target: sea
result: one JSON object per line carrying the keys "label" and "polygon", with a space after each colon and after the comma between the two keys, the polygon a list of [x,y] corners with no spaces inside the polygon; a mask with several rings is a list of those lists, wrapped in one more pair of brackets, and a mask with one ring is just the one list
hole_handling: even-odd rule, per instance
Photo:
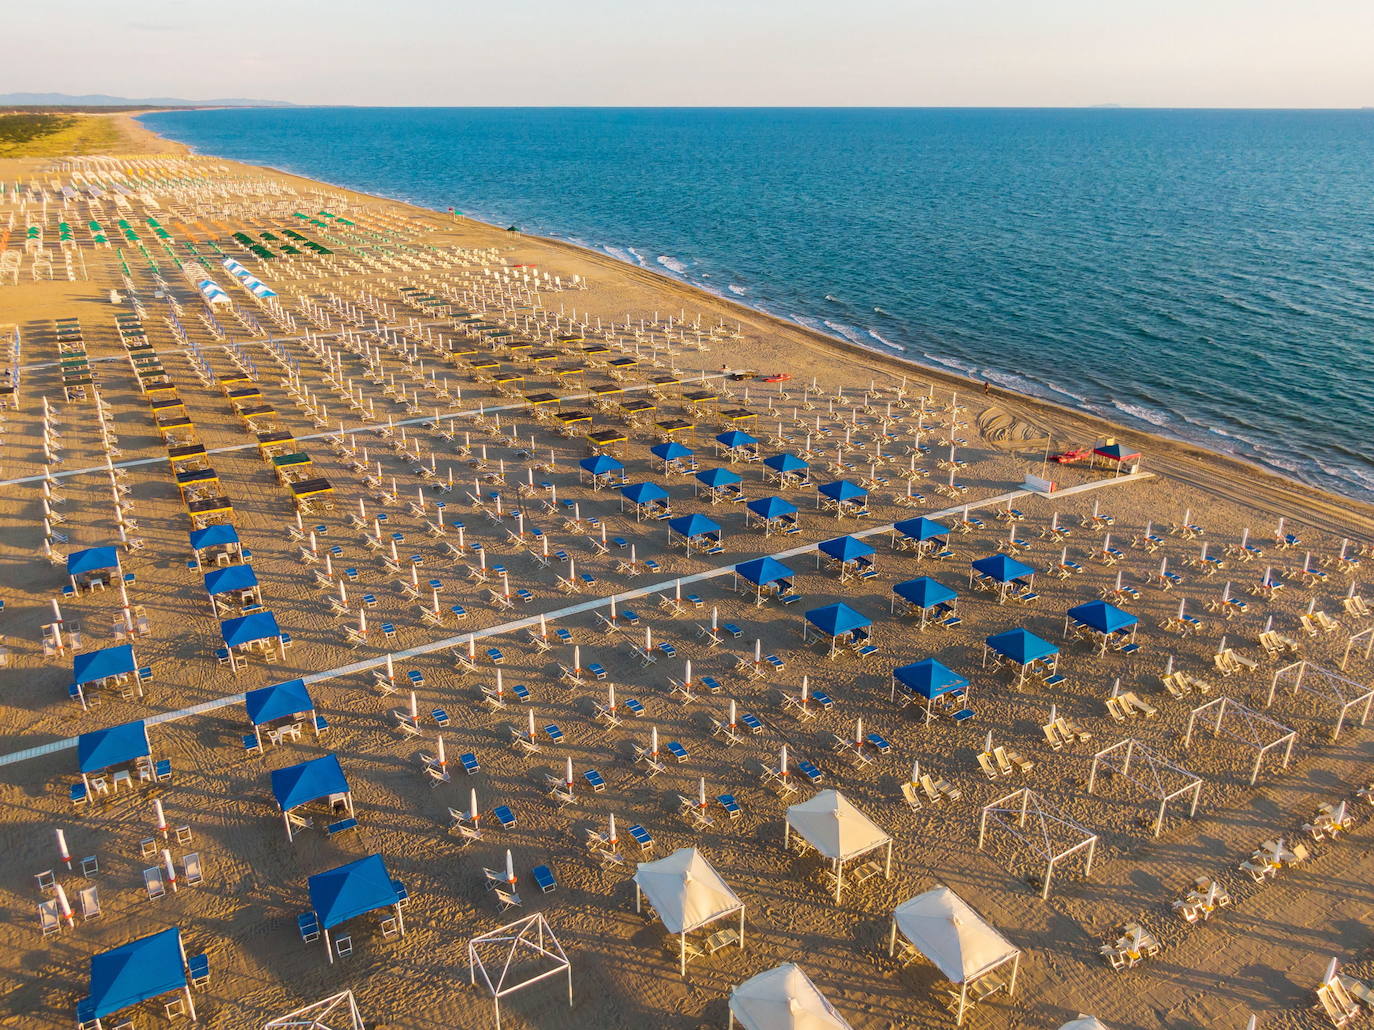
{"label": "sea", "polygon": [[149,128],[205,153],[251,162],[588,247],[856,344],[1240,456],[1296,479],[1367,501],[1374,500],[1374,391],[1369,383],[1374,334],[1374,110],[1290,111],[1087,109],[861,109],[289,108],[165,112],[142,116]]}

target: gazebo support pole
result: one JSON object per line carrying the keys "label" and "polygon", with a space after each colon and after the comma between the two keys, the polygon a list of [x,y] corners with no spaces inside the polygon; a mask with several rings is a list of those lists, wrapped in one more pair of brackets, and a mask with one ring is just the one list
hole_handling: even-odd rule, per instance
{"label": "gazebo support pole", "polygon": [[842,884],[843,861],[838,858],[835,861],[835,875],[836,883],[835,900],[838,904],[841,898]]}
{"label": "gazebo support pole", "polygon": [[895,914],[892,919],[889,936],[889,958],[895,953],[895,943],[897,928]]}
{"label": "gazebo support pole", "polygon": [[740,912],[739,934],[741,951],[744,947],[744,927],[745,911],[742,905]]}
{"label": "gazebo support pole", "polygon": [[893,848],[893,842],[890,840],[888,841],[884,875],[886,879],[890,880]]}
{"label": "gazebo support pole", "polygon": [[326,927],[323,932],[323,938],[326,949],[328,959],[330,964],[333,964],[334,960],[333,949],[330,939],[329,931]]}
{"label": "gazebo support pole", "polygon": [[293,832],[289,816],[287,810],[283,809],[283,818],[289,842],[293,842],[294,838]]}
{"label": "gazebo support pole", "polygon": [[189,1016],[193,1023],[197,1021],[197,1017],[192,993],[189,985],[184,987]]}
{"label": "gazebo support pole", "polygon": [[966,980],[961,986],[959,1002],[956,1018],[956,1026],[961,1026],[966,1010],[968,986]]}
{"label": "gazebo support pole", "polygon": [[680,975],[685,976],[685,930],[680,935]]}

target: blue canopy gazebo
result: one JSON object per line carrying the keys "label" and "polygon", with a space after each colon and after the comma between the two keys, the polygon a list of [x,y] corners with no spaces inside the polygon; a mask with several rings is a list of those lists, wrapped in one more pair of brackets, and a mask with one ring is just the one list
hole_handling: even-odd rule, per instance
{"label": "blue canopy gazebo", "polygon": [[776,593],[780,598],[790,596],[794,598],[800,595],[791,594],[792,582],[795,575],[791,569],[771,556],[764,556],[736,565],[734,571],[737,579],[742,579],[754,586],[756,595],[756,605],[761,604],[767,593]]}
{"label": "blue canopy gazebo", "polygon": [[152,755],[145,722],[140,720],[82,734],[78,737],[77,746],[78,768],[88,792],[91,786],[89,777],[102,774],[117,767],[137,766],[146,761],[151,775]]}
{"label": "blue canopy gazebo", "polygon": [[[919,577],[893,585],[891,611],[896,612],[899,602],[907,613],[920,615],[920,629],[926,626],[933,610],[942,618],[951,617],[957,619],[957,594],[955,590],[930,577]],[[958,625],[957,621],[950,625]]]}
{"label": "blue canopy gazebo", "polygon": [[623,478],[624,464],[609,455],[599,454],[579,460],[580,477],[583,482],[590,481],[594,490],[610,484],[619,478]]}
{"label": "blue canopy gazebo", "polygon": [[280,643],[283,636],[274,614],[268,610],[221,621],[221,632],[231,667],[237,671],[238,666],[235,651],[242,649],[248,649],[264,644],[270,646],[273,641]]}
{"label": "blue canopy gazebo", "polygon": [[762,459],[762,464],[765,470],[764,479],[776,481],[781,487],[789,484],[807,485],[809,478],[809,463],[792,454],[785,452]]}
{"label": "blue canopy gazebo", "polygon": [[1090,466],[1095,466],[1099,458],[1115,465],[1119,473],[1124,466],[1138,462],[1141,456],[1140,452],[1124,446],[1113,439],[1109,439],[1101,445],[1093,449]]}
{"label": "blue canopy gazebo", "polygon": [[743,480],[739,474],[724,468],[715,468],[699,471],[695,476],[696,481],[695,492],[698,497],[705,487],[707,502],[713,504],[728,500],[742,500],[743,496],[740,485]]}
{"label": "blue canopy gazebo", "polygon": [[1020,590],[1020,596],[1030,595],[1033,590],[1035,569],[1025,563],[1000,552],[971,562],[970,577],[970,587],[976,583],[986,589],[997,590],[999,605],[1013,588]]}
{"label": "blue canopy gazebo", "polygon": [[200,568],[211,555],[201,553],[212,551],[217,564],[222,557],[226,563],[240,556],[242,552],[239,536],[235,527],[227,523],[220,523],[190,532],[189,541],[195,566]]}
{"label": "blue canopy gazebo", "polygon": [[841,645],[861,645],[870,637],[869,629],[874,621],[843,603],[839,602],[805,612],[803,624],[803,640],[808,641],[813,635],[829,641],[828,657],[833,657]]}
{"label": "blue canopy gazebo", "polygon": [[250,691],[245,694],[245,709],[259,746],[261,746],[261,726],[307,714],[317,740],[321,729],[316,716],[315,705],[302,679],[298,678]]}
{"label": "blue canopy gazebo", "polygon": [[759,454],[758,450],[759,440],[748,433],[740,430],[730,430],[721,433],[715,437],[716,451],[717,455],[723,455],[728,462],[758,460]]}
{"label": "blue canopy gazebo", "polygon": [[721,548],[721,527],[711,519],[703,515],[694,513],[669,519],[667,523],[670,540],[675,535],[683,541],[689,553],[694,549],[701,550],[707,553],[717,553]]}
{"label": "blue canopy gazebo", "polygon": [[253,567],[247,564],[237,564],[211,570],[203,575],[204,586],[216,613],[220,615],[220,599],[222,595],[229,594],[237,595],[237,606],[241,608],[248,605],[262,603],[260,586]]}
{"label": "blue canopy gazebo", "polygon": [[400,893],[397,882],[392,879],[380,854],[373,854],[308,878],[307,885],[312,907],[322,929],[325,946],[331,965],[334,960],[334,948],[331,944],[330,931],[351,919],[382,908],[394,908],[397,928],[402,936],[405,932]]}
{"label": "blue canopy gazebo", "polygon": [[1100,652],[1105,652],[1111,641],[1120,640],[1125,645],[1133,644],[1138,630],[1139,620],[1136,616],[1103,600],[1095,600],[1070,608],[1066,613],[1064,634],[1066,638],[1074,627],[1094,641]]}
{"label": "blue canopy gazebo", "polygon": [[173,927],[92,956],[90,960],[89,996],[78,1003],[78,1022],[82,1024],[94,1020],[100,1020],[145,1001],[175,992],[184,992],[188,1015],[193,1022],[197,1019],[187,974],[187,959],[179,928]]}
{"label": "blue canopy gazebo", "polygon": [[877,574],[873,566],[872,557],[876,552],[872,546],[852,536],[846,536],[821,542],[818,546],[817,569],[828,559],[829,564],[840,572],[840,582],[846,582],[851,575],[858,574],[864,579]]}
{"label": "blue canopy gazebo", "polygon": [[119,683],[126,679],[132,679],[140,697],[144,694],[139,680],[137,661],[132,645],[124,644],[79,654],[73,656],[73,683],[77,700],[85,707],[85,689],[90,686],[103,686],[110,682]]}
{"label": "blue canopy gazebo", "polygon": [[749,501],[746,505],[746,526],[756,524],[763,528],[766,536],[775,530],[786,533],[794,533],[800,530],[797,518],[798,510],[796,505],[779,497],[766,497]]}
{"label": "blue canopy gazebo", "polygon": [[837,518],[845,516],[866,514],[865,503],[868,494],[867,490],[846,480],[841,480],[819,485],[817,489],[817,507],[834,511]]}
{"label": "blue canopy gazebo", "polygon": [[294,840],[294,828],[307,826],[306,820],[290,815],[296,808],[327,798],[333,807],[335,803],[343,804],[351,818],[355,815],[350,787],[336,755],[328,754],[316,759],[271,771],[271,784],[273,795],[282,813],[289,840]]}
{"label": "blue canopy gazebo", "polygon": [[1058,647],[1023,628],[1015,628],[986,638],[983,653],[983,666],[987,667],[990,655],[997,665],[1008,664],[1016,668],[1018,686],[1033,666],[1045,669],[1047,681],[1057,675]]}
{"label": "blue canopy gazebo", "polygon": [[98,582],[103,585],[109,582],[112,577],[100,574],[113,571],[115,575],[119,575],[120,561],[117,546],[101,546],[73,552],[67,556],[66,569],[73,590]]}
{"label": "blue canopy gazebo", "polygon": [[933,717],[934,704],[938,700],[956,695],[961,704],[966,698],[970,684],[967,678],[958,674],[933,657],[893,669],[890,701],[895,701],[899,689],[913,700],[918,698],[924,700],[925,717],[927,722]]}
{"label": "blue canopy gazebo", "polygon": [[933,553],[940,553],[947,550],[950,530],[940,522],[923,516],[896,522],[892,528],[892,545],[895,550],[914,550],[918,557],[925,557]]}
{"label": "blue canopy gazebo", "polygon": [[650,453],[661,461],[663,474],[689,474],[695,471],[696,465],[693,450],[676,441],[667,441],[650,447]]}
{"label": "blue canopy gazebo", "polygon": [[671,516],[671,507],[668,491],[660,485],[650,482],[644,482],[627,485],[621,488],[621,511],[628,500],[634,507],[635,516],[637,521],[647,518],[663,519]]}

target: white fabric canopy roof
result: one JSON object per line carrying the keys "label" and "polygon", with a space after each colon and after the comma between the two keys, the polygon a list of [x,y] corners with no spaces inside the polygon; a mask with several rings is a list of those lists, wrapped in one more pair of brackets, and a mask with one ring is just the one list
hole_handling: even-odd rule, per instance
{"label": "white fabric canopy roof", "polygon": [[668,931],[677,934],[689,932],[743,908],[743,903],[703,856],[694,848],[682,848],[660,860],[638,864],[634,880],[659,916]]}
{"label": "white fabric canopy roof", "polygon": [[789,963],[761,973],[735,987],[730,998],[729,1007],[735,1018],[746,1030],[851,1030],[850,1025],[832,1006],[797,965]]}
{"label": "white fabric canopy roof", "polygon": [[1080,1014],[1079,1017],[1066,1023],[1061,1026],[1060,1030],[1110,1030],[1107,1026],[1094,1017]]}
{"label": "white fabric canopy roof", "polygon": [[899,931],[953,983],[967,983],[1020,953],[1000,933],[988,924],[950,888],[942,886],[934,888],[903,903],[894,910],[894,918]]}
{"label": "white fabric canopy roof", "polygon": [[844,861],[888,844],[890,837],[836,790],[823,790],[809,800],[790,806],[787,811],[787,821],[791,828],[827,858]]}

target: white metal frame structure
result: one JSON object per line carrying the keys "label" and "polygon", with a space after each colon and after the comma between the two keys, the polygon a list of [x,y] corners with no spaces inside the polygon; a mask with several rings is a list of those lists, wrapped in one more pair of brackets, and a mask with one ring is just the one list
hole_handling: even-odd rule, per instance
{"label": "white metal frame structure", "polygon": [[[1158,837],[1162,829],[1167,807],[1171,801],[1192,794],[1188,817],[1194,817],[1198,808],[1203,781],[1201,777],[1156,755],[1146,744],[1133,738],[1126,738],[1103,749],[1094,755],[1087,789],[1090,794],[1094,791],[1099,768],[1111,773],[1116,773],[1159,802],[1153,829],[1153,836]],[[1166,779],[1185,779],[1183,785],[1171,789]],[[1132,775],[1133,763],[1138,770]],[[1138,768],[1143,764],[1145,768],[1143,772]]]}
{"label": "white metal frame structure", "polygon": [[[569,1006],[573,1004],[571,964],[543,913],[538,913],[470,939],[468,949],[471,983],[477,986],[479,973],[493,1000],[496,1029],[500,1030],[500,999],[510,994],[561,973],[566,974]],[[547,967],[509,983],[513,967],[522,959],[531,959]],[[500,959],[500,970],[493,982],[492,971],[497,968],[494,962],[489,965],[483,957],[485,951]]]}
{"label": "white metal frame structure", "polygon": [[263,1030],[366,1030],[366,1026],[351,989],[310,1004],[263,1024]]}
{"label": "white metal frame structure", "polygon": [[[1090,876],[1098,838],[1091,830],[1046,808],[1039,795],[1029,788],[1023,787],[991,802],[981,810],[978,845],[981,852],[985,842],[989,818],[1024,846],[1032,850],[1047,863],[1041,898],[1047,900],[1056,866],[1063,860],[1081,852],[1086,852],[1084,876]],[[1034,819],[1034,830],[1027,831],[1027,823]]]}
{"label": "white metal frame structure", "polygon": [[[1297,738],[1296,731],[1259,712],[1227,696],[1222,695],[1197,707],[1190,712],[1183,748],[1189,749],[1198,717],[1206,712],[1210,720],[1213,709],[1217,715],[1211,731],[1214,737],[1224,736],[1255,749],[1256,757],[1249,781],[1250,787],[1255,785],[1264,757],[1272,750],[1280,746],[1284,747],[1283,768],[1287,769],[1290,762],[1293,746]],[[1260,734],[1261,729],[1278,734],[1266,742]],[[1228,722],[1227,716],[1233,712],[1237,716]],[[1239,722],[1239,729],[1231,728]]]}
{"label": "white metal frame structure", "polygon": [[1281,683],[1290,683],[1293,696],[1302,691],[1312,697],[1314,710],[1321,702],[1330,702],[1338,711],[1337,721],[1332,733],[1332,742],[1339,738],[1348,716],[1353,709],[1360,709],[1360,726],[1367,723],[1374,700],[1374,689],[1347,678],[1309,661],[1301,660],[1274,671],[1264,707],[1272,707],[1275,695]]}

